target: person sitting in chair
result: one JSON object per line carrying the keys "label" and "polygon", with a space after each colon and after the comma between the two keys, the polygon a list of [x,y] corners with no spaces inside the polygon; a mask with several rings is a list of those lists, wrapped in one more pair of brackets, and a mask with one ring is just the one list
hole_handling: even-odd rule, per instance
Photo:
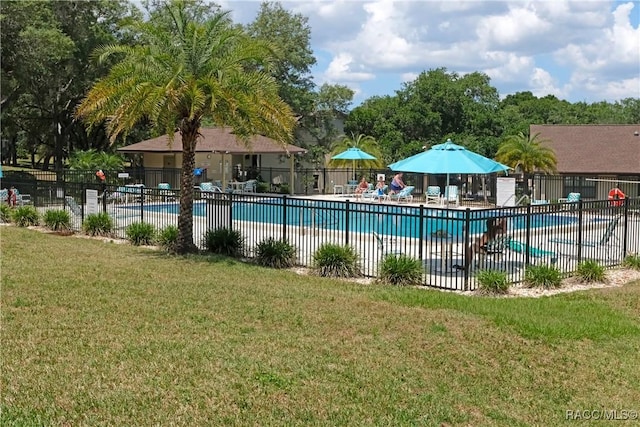
{"label": "person sitting in chair", "polygon": [[487,246],[489,242],[493,240],[499,235],[507,233],[507,223],[506,219],[489,218],[486,223],[486,231],[467,248],[464,267],[458,264],[452,266],[458,270],[466,270],[470,265],[476,253],[480,251],[487,252]]}
{"label": "person sitting in chair", "polygon": [[390,184],[390,193],[393,194],[400,192],[406,186],[402,180],[403,174],[402,172],[395,174]]}
{"label": "person sitting in chair", "polygon": [[355,190],[356,197],[363,195],[361,194],[367,190],[368,190],[369,185],[364,176],[363,176],[358,186]]}

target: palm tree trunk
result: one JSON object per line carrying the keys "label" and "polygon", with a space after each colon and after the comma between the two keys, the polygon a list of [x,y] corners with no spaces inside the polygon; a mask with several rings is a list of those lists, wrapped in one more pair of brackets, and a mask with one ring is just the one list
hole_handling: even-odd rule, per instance
{"label": "palm tree trunk", "polygon": [[198,248],[193,241],[193,218],[192,214],[193,202],[193,174],[195,166],[195,150],[197,142],[199,123],[189,122],[183,122],[180,131],[182,138],[183,151],[180,199],[180,211],[178,221],[178,234],[176,252],[181,254],[198,252]]}

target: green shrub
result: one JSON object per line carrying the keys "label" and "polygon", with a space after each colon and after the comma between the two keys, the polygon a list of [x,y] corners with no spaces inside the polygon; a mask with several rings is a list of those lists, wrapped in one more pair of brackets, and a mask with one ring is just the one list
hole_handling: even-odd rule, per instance
{"label": "green shrub", "polygon": [[95,236],[109,236],[112,234],[114,226],[113,219],[105,212],[100,212],[102,213],[90,214],[84,219],[83,225],[83,229],[88,235]]}
{"label": "green shrub", "polygon": [[35,226],[39,224],[40,216],[38,212],[35,207],[31,205],[21,206],[14,208],[12,214],[12,219],[18,226],[22,227]]}
{"label": "green shrub", "polygon": [[132,244],[136,246],[145,245],[151,245],[155,242],[156,234],[156,230],[154,225],[148,223],[142,222],[134,222],[127,226],[125,232],[127,238]]}
{"label": "green shrub", "polygon": [[525,273],[525,285],[529,287],[541,287],[545,289],[556,288],[560,287],[562,283],[562,274],[557,268],[552,266],[542,264],[540,265],[533,265],[528,267]]}
{"label": "green shrub", "polygon": [[50,229],[55,231],[71,230],[71,219],[70,215],[66,210],[60,209],[56,209],[54,210],[47,210],[44,214],[43,220],[45,225]]}
{"label": "green shrub", "polygon": [[277,240],[271,237],[270,237],[258,243],[256,247],[256,262],[262,266],[274,268],[289,268],[293,266],[296,260],[295,247],[288,242],[283,240]]}
{"label": "green shrub", "polygon": [[508,292],[510,284],[506,273],[502,271],[490,270],[480,270],[476,277],[478,284],[478,288],[482,293],[495,295],[496,294],[505,294]]}
{"label": "green shrub", "polygon": [[635,269],[636,270],[640,270],[640,255],[627,255],[623,261],[622,265],[627,268]]}
{"label": "green shrub", "polygon": [[354,248],[346,245],[340,245],[328,243],[317,249],[313,256],[313,264],[314,268],[319,275],[325,277],[357,277],[361,275],[359,264],[359,258]]}
{"label": "green shrub", "polygon": [[244,255],[244,239],[239,231],[223,227],[207,231],[204,236],[203,246],[210,252],[232,257],[240,257]]}
{"label": "green shrub", "polygon": [[287,183],[283,183],[282,185],[281,183],[279,190],[281,194],[288,194],[290,193],[289,184]]}
{"label": "green shrub", "polygon": [[158,234],[158,242],[161,247],[170,252],[174,252],[177,244],[178,236],[178,230],[177,226],[170,225],[162,229]]}
{"label": "green shrub", "polygon": [[604,267],[593,260],[586,260],[578,264],[576,272],[578,278],[583,282],[589,283],[596,282],[604,282],[606,278],[605,275],[605,271]]}
{"label": "green shrub", "polygon": [[8,204],[2,203],[1,199],[0,201],[0,221],[7,223],[11,221],[12,217],[11,212],[12,214],[12,210],[11,208]]}
{"label": "green shrub", "polygon": [[270,187],[269,183],[265,182],[258,182],[256,186],[256,192],[259,193],[265,193],[269,192],[270,188]]}
{"label": "green shrub", "polygon": [[387,283],[392,285],[407,286],[416,286],[422,284],[423,268],[421,261],[405,255],[401,255],[387,254],[380,263],[377,281],[380,283]]}

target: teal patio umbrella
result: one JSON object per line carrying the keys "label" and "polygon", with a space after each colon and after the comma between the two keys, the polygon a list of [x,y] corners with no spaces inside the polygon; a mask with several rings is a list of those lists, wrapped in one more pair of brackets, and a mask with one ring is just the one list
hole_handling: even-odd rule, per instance
{"label": "teal patio umbrella", "polygon": [[509,167],[493,160],[476,153],[468,150],[464,147],[453,143],[449,138],[445,143],[436,145],[428,150],[391,164],[389,167],[392,171],[431,174],[446,174],[447,178],[447,186],[449,186],[449,178],[450,174],[488,174],[507,171]]}
{"label": "teal patio umbrella", "polygon": [[355,177],[356,165],[357,160],[377,160],[376,157],[356,147],[352,147],[332,157],[331,160],[353,160],[354,175]]}

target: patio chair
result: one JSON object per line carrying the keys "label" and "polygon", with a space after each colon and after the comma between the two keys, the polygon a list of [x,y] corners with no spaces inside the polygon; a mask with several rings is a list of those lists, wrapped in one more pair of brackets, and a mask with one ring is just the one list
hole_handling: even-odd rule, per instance
{"label": "patio chair", "polygon": [[439,205],[442,205],[442,200],[440,187],[438,186],[428,186],[425,195],[426,199],[425,204],[428,204],[427,205],[431,203]]}
{"label": "patio chair", "polygon": [[65,203],[69,208],[72,212],[74,214],[78,216],[81,216],[82,212],[81,208],[72,196],[65,196]]}
{"label": "patio chair", "polygon": [[[592,252],[600,248],[605,254],[605,260],[609,261],[613,259],[615,254],[618,252],[614,243],[618,243],[617,249],[619,250],[619,240],[615,233],[616,228],[622,216],[617,214],[608,224],[602,237],[597,240],[583,240],[579,242],[573,239],[552,238],[549,242],[556,244],[557,252],[564,256],[573,257],[573,249],[577,248],[580,242],[580,249],[587,249]],[[568,248],[572,248],[572,250],[564,250]]]}
{"label": "patio chair", "polygon": [[443,205],[445,203],[449,204],[450,203],[455,203],[456,206],[459,206],[459,194],[458,187],[455,185],[450,185],[446,187],[443,201]]}
{"label": "patio chair", "polygon": [[385,200],[390,200],[390,201],[394,200],[399,203],[404,200],[408,203],[412,202],[413,198],[412,192],[416,188],[413,186],[405,186],[400,192],[392,194],[388,194],[385,196]]}
{"label": "patio chair", "polygon": [[213,185],[213,183],[209,182],[203,182],[199,184],[199,188],[201,192],[201,196],[204,198],[209,198],[211,197],[213,193],[224,193],[220,187]]}
{"label": "patio chair", "polygon": [[572,192],[568,194],[566,198],[559,198],[558,201],[560,203],[576,203],[580,201],[581,197],[581,193]]}
{"label": "patio chair", "polygon": [[254,179],[246,181],[245,185],[242,191],[244,193],[254,193],[256,192],[257,180]]}
{"label": "patio chair", "polygon": [[175,200],[176,198],[176,194],[175,192],[171,190],[171,187],[169,183],[159,183],[158,186],[158,193],[160,197],[164,198],[165,201],[171,200]]}
{"label": "patio chair", "polygon": [[30,194],[26,194],[20,193],[20,191],[16,188],[14,188],[14,192],[16,196],[16,205],[18,206],[22,206],[33,203],[32,202]]}

